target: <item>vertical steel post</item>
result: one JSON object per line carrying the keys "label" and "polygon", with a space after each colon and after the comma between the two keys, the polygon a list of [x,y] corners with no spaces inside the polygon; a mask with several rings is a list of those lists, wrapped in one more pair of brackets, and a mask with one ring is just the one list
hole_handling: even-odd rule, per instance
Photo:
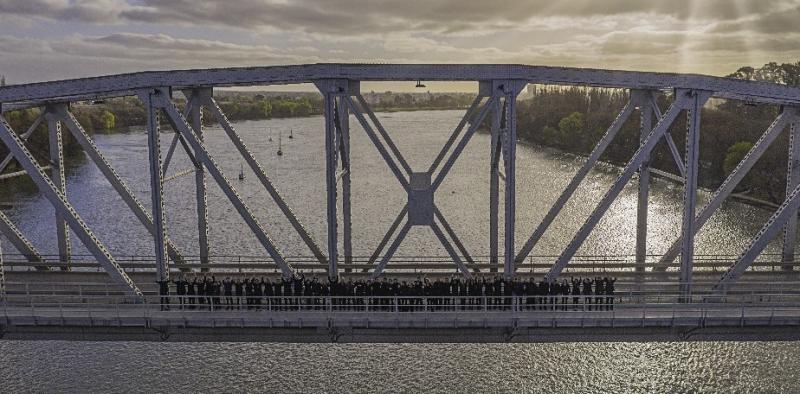
{"label": "vertical steel post", "polygon": [[327,208],[328,248],[328,256],[329,266],[328,275],[331,280],[338,278],[338,267],[337,206],[337,187],[336,172],[337,162],[336,127],[334,120],[336,113],[335,105],[336,97],[333,93],[326,91],[324,97],[325,142],[326,168]]}
{"label": "vertical steel post", "polygon": [[[787,185],[786,189],[787,197],[800,183],[800,128],[797,127],[797,119],[790,124],[790,135],[789,154],[787,174]],[[795,248],[797,236],[797,214],[789,216],[784,232],[784,240],[782,254],[782,262],[790,264],[794,262],[795,258]],[[785,270],[793,270],[793,265],[785,265],[781,268]]]}
{"label": "vertical steel post", "polygon": [[4,300],[5,298],[6,293],[5,286],[5,278],[4,261],[2,247],[2,243],[0,240],[0,300]]}
{"label": "vertical steel post", "polygon": [[153,232],[156,264],[157,281],[169,280],[169,272],[167,264],[167,258],[165,240],[166,234],[163,195],[163,176],[161,163],[160,144],[159,106],[158,102],[159,98],[154,97],[164,92],[158,90],[154,90],[147,93],[146,99],[147,113],[147,125],[150,175],[151,181],[151,190],[152,212],[155,232]]}
{"label": "vertical steel post", "polygon": [[[352,245],[351,197],[351,177],[350,146],[349,121],[349,108],[340,97],[336,108],[338,117],[339,141],[339,153],[342,163],[342,174],[341,178],[342,190],[342,200],[343,244],[345,264],[350,266],[353,262]],[[350,272],[349,267],[345,272]]]}
{"label": "vertical steel post", "polygon": [[698,179],[699,158],[700,118],[702,107],[705,101],[699,92],[693,90],[690,105],[687,110],[687,130],[685,164],[686,173],[685,177],[682,234],[683,240],[681,252],[680,285],[681,293],[684,302],[688,301],[692,290],[692,274],[693,266],[695,226],[695,210]]}
{"label": "vertical steel post", "polygon": [[491,124],[490,172],[489,199],[489,255],[491,267],[489,272],[497,272],[498,258],[498,230],[499,222],[498,218],[499,204],[499,165],[500,151],[503,144],[501,143],[503,130],[500,129],[501,111],[502,106],[498,99],[493,104]]}
{"label": "vertical steel post", "polygon": [[[503,115],[506,119],[505,126],[503,147],[505,168],[505,226],[504,239],[505,243],[504,260],[504,273],[506,278],[512,277],[515,272],[515,205],[516,200],[515,183],[516,141],[517,136],[516,129],[516,98],[518,91],[517,86],[506,86],[505,102],[506,106],[506,110]],[[509,80],[508,84],[513,83]]]}
{"label": "vertical steel post", "polygon": [[[650,157],[649,154],[639,169],[637,216],[636,251],[636,272],[644,272],[647,252],[647,229],[650,170],[649,166]],[[637,90],[631,93],[637,95],[637,102],[640,112],[640,145],[645,142],[652,129],[653,109],[651,103],[647,98],[651,93]]]}
{"label": "vertical steel post", "polygon": [[[200,263],[204,265],[209,263],[209,259],[210,249],[208,239],[209,233],[207,200],[205,176],[205,171],[202,163],[197,162],[195,173],[196,195],[196,208],[198,223],[198,234]],[[210,89],[206,91],[200,91],[196,89],[190,92],[193,99],[187,98],[187,104],[191,105],[190,114],[190,123],[198,138],[202,142],[204,138],[203,131],[202,101],[199,96],[202,94],[211,94]],[[207,272],[209,268],[202,268],[201,272]]]}
{"label": "vertical steel post", "polygon": [[[51,174],[52,183],[66,198],[67,194],[64,167],[64,156],[61,123],[58,117],[54,112],[52,108],[48,106],[45,110],[48,127]],[[71,248],[68,227],[64,218],[58,211],[56,211],[55,218],[59,258],[59,262],[68,264],[71,258]],[[69,270],[69,266],[65,265],[61,270]]]}

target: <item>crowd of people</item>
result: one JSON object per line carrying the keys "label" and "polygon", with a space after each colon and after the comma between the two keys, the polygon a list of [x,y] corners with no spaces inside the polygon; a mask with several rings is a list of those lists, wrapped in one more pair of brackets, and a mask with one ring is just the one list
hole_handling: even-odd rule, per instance
{"label": "crowd of people", "polygon": [[536,281],[532,278],[507,280],[501,277],[475,277],[467,279],[458,277],[431,280],[419,277],[413,281],[383,278],[378,280],[320,280],[316,277],[309,279],[300,274],[293,277],[274,280],[265,277],[235,278],[227,277],[220,281],[213,275],[180,277],[172,281],[158,281],[161,309],[169,309],[172,293],[178,308],[300,310],[330,308],[349,310],[359,310],[369,306],[370,310],[387,311],[500,309],[531,310],[609,310],[613,308],[616,278],[572,278],[558,282]]}

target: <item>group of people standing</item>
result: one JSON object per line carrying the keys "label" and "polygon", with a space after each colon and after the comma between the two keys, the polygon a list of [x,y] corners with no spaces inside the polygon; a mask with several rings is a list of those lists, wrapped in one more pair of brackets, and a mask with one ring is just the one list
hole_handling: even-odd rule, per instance
{"label": "group of people standing", "polygon": [[439,279],[417,278],[413,281],[383,278],[379,280],[345,280],[323,281],[315,277],[308,279],[299,274],[292,277],[274,280],[264,277],[238,277],[234,279],[227,277],[220,281],[213,275],[181,277],[173,281],[158,281],[161,309],[169,309],[172,294],[177,295],[178,308],[235,309],[307,310],[312,309],[333,308],[341,310],[358,310],[367,307],[377,311],[462,310],[609,310],[613,308],[616,278],[572,278],[558,282],[536,281],[531,277],[526,280],[514,279],[508,280],[498,276],[484,277]]}

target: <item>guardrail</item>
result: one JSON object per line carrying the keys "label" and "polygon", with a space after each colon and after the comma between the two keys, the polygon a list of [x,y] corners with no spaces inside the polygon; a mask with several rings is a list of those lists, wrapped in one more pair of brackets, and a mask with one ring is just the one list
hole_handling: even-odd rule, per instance
{"label": "guardrail", "polygon": [[[637,269],[645,269],[647,275],[668,276],[677,274],[677,267],[660,273],[649,270],[656,266],[661,255],[649,255],[644,263],[636,263],[634,255],[583,255],[574,257],[561,275],[580,272],[605,273],[623,275],[642,275]],[[185,264],[170,263],[170,268],[175,273],[188,270],[209,270],[213,272],[254,272],[272,274],[281,274],[272,260],[263,256],[237,255],[216,255],[210,257],[212,263],[200,264],[200,256],[184,256]],[[102,267],[89,255],[73,255],[71,262],[59,262],[58,255],[43,255],[43,261],[28,261],[22,254],[4,254],[4,267],[8,272],[33,270],[37,267],[48,267],[55,270],[67,268],[73,269],[102,271]],[[404,274],[413,274],[427,272],[444,274],[457,272],[450,256],[395,256],[387,269],[393,272]],[[739,257],[734,255],[696,255],[693,265],[695,272],[725,272]],[[800,270],[800,261],[783,262],[780,254],[764,254],[748,269],[751,273]],[[115,259],[126,272],[155,272],[155,257],[146,255],[120,255]],[[517,264],[517,274],[544,274],[559,256],[540,255],[529,257]],[[327,272],[327,266],[323,266],[312,256],[287,256],[286,260],[296,269],[317,273]],[[338,264],[342,271],[352,271],[349,275],[367,275],[374,267],[369,256],[353,256],[350,264]],[[472,256],[475,263],[468,266],[486,273],[502,265],[490,264],[488,256]]]}

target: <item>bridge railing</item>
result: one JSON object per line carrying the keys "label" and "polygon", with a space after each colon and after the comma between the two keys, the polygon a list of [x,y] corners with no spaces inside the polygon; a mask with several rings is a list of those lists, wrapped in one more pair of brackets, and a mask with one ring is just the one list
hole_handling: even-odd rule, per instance
{"label": "bridge railing", "polygon": [[[581,255],[574,256],[562,274],[562,278],[577,273],[613,274],[620,276],[652,275],[661,276],[678,275],[677,267],[661,272],[652,269],[661,266],[658,261],[663,255],[648,255],[645,263],[637,263],[635,255]],[[243,255],[210,255],[211,263],[202,264],[199,256],[183,256],[183,264],[171,263],[169,267],[173,273],[207,271],[211,272],[260,273],[279,276],[280,270],[274,261],[263,256]],[[58,255],[42,255],[42,261],[30,261],[22,254],[3,254],[5,270],[9,272],[34,270],[38,267],[48,267],[54,270],[68,269],[87,272],[102,272],[104,268],[90,255],[73,255],[71,262],[60,262]],[[395,256],[386,271],[399,274],[416,274],[449,275],[458,273],[450,256]],[[693,271],[700,273],[723,273],[738,259],[739,255],[694,255]],[[752,264],[748,272],[754,274],[781,271],[800,270],[800,261],[783,261],[781,254],[762,254],[759,260]],[[517,274],[522,276],[533,275],[542,275],[550,269],[558,256],[552,255],[539,255],[528,257],[517,265]],[[151,255],[119,255],[116,259],[120,266],[128,273],[156,272],[155,257]],[[286,260],[296,269],[311,274],[327,273],[327,266],[321,265],[314,256],[286,256]],[[369,263],[371,256],[353,256],[351,264],[338,264],[345,275],[368,276],[375,266]],[[500,266],[490,263],[489,256],[472,256],[475,263],[468,266],[487,274]],[[645,272],[636,272],[644,267]]]}
{"label": "bridge railing", "polygon": [[422,312],[427,313],[450,312],[582,312],[642,309],[649,310],[695,309],[714,310],[726,310],[755,307],[768,309],[777,308],[800,311],[800,294],[741,294],[724,296],[694,295],[688,299],[676,292],[665,294],[639,294],[544,296],[535,295],[509,296],[482,295],[478,296],[421,296],[411,295],[389,296],[216,296],[174,296],[147,295],[144,299],[121,295],[78,295],[62,296],[10,294],[0,301],[4,310],[19,313],[53,312],[132,311],[140,310],[206,312],[246,311],[268,313],[275,312],[360,312],[372,313],[393,312]]}

